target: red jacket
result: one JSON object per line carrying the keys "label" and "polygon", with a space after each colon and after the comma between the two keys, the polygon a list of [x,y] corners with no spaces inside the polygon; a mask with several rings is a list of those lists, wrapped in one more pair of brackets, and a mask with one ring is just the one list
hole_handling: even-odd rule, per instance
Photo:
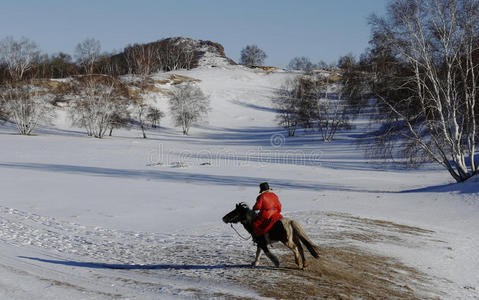
{"label": "red jacket", "polygon": [[253,230],[255,235],[258,236],[264,235],[274,224],[274,223],[282,218],[281,211],[281,204],[278,198],[274,193],[269,191],[265,191],[258,196],[256,200],[256,204],[254,205],[253,210],[259,210],[259,214],[257,219],[253,223]]}

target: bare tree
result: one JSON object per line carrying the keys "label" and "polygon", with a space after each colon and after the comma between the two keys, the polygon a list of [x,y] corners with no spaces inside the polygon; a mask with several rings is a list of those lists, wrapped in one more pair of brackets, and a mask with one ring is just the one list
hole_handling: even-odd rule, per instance
{"label": "bare tree", "polygon": [[204,95],[204,94],[199,87],[191,83],[185,83],[175,86],[172,90],[172,95],[169,101],[171,112],[175,120],[177,126],[181,126],[183,130],[183,135],[188,135],[191,125],[200,120],[206,115],[209,110],[209,106],[210,102],[208,97]]}
{"label": "bare tree", "polygon": [[131,101],[128,97],[128,90],[119,81],[112,77],[104,75],[87,75],[75,78],[73,93],[75,100],[72,105],[71,116],[73,123],[86,129],[89,136],[93,136],[97,138],[103,138],[107,130],[111,127],[113,118],[118,111],[121,111],[121,107],[125,107],[125,102]]}
{"label": "bare tree", "polygon": [[143,138],[145,139],[147,138],[146,131],[148,125],[146,121],[146,114],[148,107],[148,105],[144,103],[140,102],[137,102],[137,112],[139,125],[142,131]]}
{"label": "bare tree", "polygon": [[160,110],[160,109],[152,107],[149,107],[147,113],[146,117],[149,122],[150,122],[152,127],[155,128],[159,127],[160,121],[165,115],[165,113]]}
{"label": "bare tree", "polygon": [[127,128],[128,128],[132,120],[131,113],[130,113],[128,105],[130,101],[118,101],[115,106],[115,109],[110,119],[109,124],[109,136],[112,136],[113,132],[114,129]]}
{"label": "bare tree", "polygon": [[191,69],[195,53],[194,48],[190,41],[180,38],[168,38],[158,42],[157,56],[161,70],[166,71],[170,71],[180,69]]}
{"label": "bare tree", "polygon": [[5,114],[4,118],[12,121],[16,126],[20,134],[30,136],[39,123],[50,123],[54,116],[54,108],[50,102],[53,98],[53,95],[49,93],[48,89],[36,86],[35,86],[30,82],[16,82],[15,84],[4,84],[0,90],[1,103]]}
{"label": "bare tree", "polygon": [[136,44],[125,48],[124,52],[129,71],[130,73],[137,74],[149,75],[150,74],[158,69],[158,63],[157,54],[158,50],[154,44],[148,44],[144,45]]}
{"label": "bare tree", "polygon": [[321,69],[325,69],[329,68],[329,66],[324,60],[320,60],[316,65],[316,67]]}
{"label": "bare tree", "polygon": [[363,64],[366,64],[366,57],[363,56],[359,63],[357,63],[355,57],[351,54],[340,57],[338,61],[338,67],[340,68],[342,81],[342,93],[348,102],[353,116],[357,116],[362,110],[368,106],[369,99],[373,97],[370,92],[370,88],[365,80],[367,77]]}
{"label": "bare tree", "polygon": [[388,5],[388,18],[372,17],[373,33],[376,43],[371,54],[387,52],[394,63],[388,68],[381,69],[379,64],[376,70],[373,88],[376,97],[384,105],[387,119],[382,135],[378,139],[380,149],[400,149],[400,153],[413,165],[428,161],[433,161],[445,167],[456,181],[464,181],[479,172],[479,166],[476,155],[477,135],[477,107],[479,68],[478,49],[479,25],[479,1],[475,0],[397,0]]}
{"label": "bare tree", "polygon": [[134,88],[129,91],[131,97],[135,99],[134,106],[136,115],[138,120],[138,124],[142,132],[143,138],[147,139],[146,131],[148,128],[147,115],[149,107],[147,103],[148,103],[148,99],[151,95],[148,90],[155,85],[154,84],[153,80],[145,74],[141,74],[138,76],[136,81],[131,83]]}
{"label": "bare tree", "polygon": [[318,129],[322,137],[324,142],[331,142],[338,130],[349,129],[351,128],[349,117],[350,115],[350,108],[347,101],[343,97],[343,87],[337,85],[334,92],[330,92],[331,85],[329,81],[329,76],[322,76],[317,79],[318,83],[311,92],[312,97],[314,98],[316,103],[315,114]]}
{"label": "bare tree", "polygon": [[256,45],[247,45],[246,47],[242,49],[241,54],[241,59],[240,57],[241,64],[248,66],[258,66],[263,65],[264,61],[267,56],[265,52],[262,50]]}
{"label": "bare tree", "polygon": [[288,131],[288,136],[294,136],[300,121],[299,110],[300,106],[301,98],[299,98],[296,92],[296,89],[298,85],[298,79],[296,78],[294,79],[288,79],[281,87],[277,92],[274,101],[275,107],[277,114],[276,119],[280,125]]}
{"label": "bare tree", "polygon": [[23,37],[17,42],[13,37],[10,36],[5,38],[0,41],[0,63],[5,63],[7,67],[8,72],[13,81],[23,80],[22,79],[27,71],[31,69],[33,65],[37,60],[39,56],[40,52],[35,42]]}
{"label": "bare tree", "polygon": [[308,128],[313,130],[317,128],[321,134],[325,142],[332,141],[336,133],[340,130],[351,128],[349,119],[350,109],[347,101],[343,100],[342,93],[342,87],[337,84],[334,93],[330,91],[332,85],[329,80],[329,76],[299,76],[293,79],[287,80],[279,90],[274,101],[276,106],[278,123],[288,130],[288,135],[293,136],[298,127]]}
{"label": "bare tree", "polygon": [[313,70],[316,66],[312,63],[308,57],[296,57],[291,60],[288,65],[288,69],[293,70],[301,70],[308,74],[311,74]]}
{"label": "bare tree", "polygon": [[101,46],[100,41],[93,38],[88,38],[78,44],[75,49],[75,57],[77,61],[84,69],[87,74],[93,74],[94,69],[94,65],[100,55]]}

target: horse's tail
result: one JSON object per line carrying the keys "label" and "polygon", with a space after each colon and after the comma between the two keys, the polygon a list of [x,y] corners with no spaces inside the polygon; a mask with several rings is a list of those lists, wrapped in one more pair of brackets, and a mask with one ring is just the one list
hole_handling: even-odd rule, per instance
{"label": "horse's tail", "polygon": [[291,225],[293,229],[293,234],[297,235],[297,236],[306,247],[314,258],[319,258],[319,247],[312,242],[304,231],[301,225],[297,222],[293,220],[291,220]]}

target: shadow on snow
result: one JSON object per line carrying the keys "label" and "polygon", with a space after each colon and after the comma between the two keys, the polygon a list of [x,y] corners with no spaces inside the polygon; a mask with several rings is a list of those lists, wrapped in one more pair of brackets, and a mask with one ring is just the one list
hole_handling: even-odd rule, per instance
{"label": "shadow on snow", "polygon": [[[69,174],[76,174],[108,177],[130,179],[145,179],[175,182],[189,182],[199,184],[212,184],[230,186],[238,185],[251,186],[257,186],[258,182],[262,182],[270,178],[215,175],[188,173],[179,171],[118,169],[99,167],[81,166],[57,164],[25,163],[0,163],[0,168],[9,168]],[[387,190],[381,191],[374,191],[345,185],[341,186],[337,184],[329,184],[317,182],[300,181],[279,179],[272,179],[277,187],[289,189],[298,189],[318,191],[330,190],[341,191],[353,191],[375,193],[380,192],[387,193],[392,192]]]}
{"label": "shadow on snow", "polygon": [[107,269],[130,270],[201,270],[224,269],[249,268],[253,267],[250,265],[243,265],[239,264],[235,265],[228,265],[224,264],[214,265],[200,265],[178,264],[160,264],[150,265],[128,264],[112,264],[104,263],[86,262],[72,261],[54,260],[38,258],[34,257],[18,256],[19,258],[32,260],[41,262],[46,263],[62,265],[68,266],[88,268],[95,269]]}

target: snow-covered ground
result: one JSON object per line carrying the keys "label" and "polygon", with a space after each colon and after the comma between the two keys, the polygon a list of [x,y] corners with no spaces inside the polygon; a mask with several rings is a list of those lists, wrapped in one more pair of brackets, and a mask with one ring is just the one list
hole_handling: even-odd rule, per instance
{"label": "snow-covered ground", "polygon": [[[331,278],[343,281],[331,296],[371,298],[378,295],[373,290],[360,292],[345,287],[349,277],[329,277],[329,270],[346,268],[348,256],[365,258],[364,272],[379,280],[377,290],[393,299],[406,295],[412,298],[479,299],[479,202],[477,180],[455,185],[447,172],[432,165],[411,171],[393,163],[388,164],[366,159],[355,142],[368,125],[366,120],[358,119],[355,130],[339,134],[333,143],[324,143],[312,133],[290,138],[276,125],[270,99],[274,92],[290,74],[282,72],[267,73],[238,66],[204,67],[174,73],[202,80],[198,84],[211,98],[212,109],[208,121],[192,129],[191,136],[183,136],[168,117],[162,121],[161,128],[149,131],[147,139],[141,139],[139,129],[121,130],[102,140],[87,137],[82,129],[70,127],[65,111],[58,110],[56,125],[39,128],[35,136],[18,136],[12,124],[0,126],[0,294],[0,299],[81,299],[134,298],[138,299],[203,298],[321,297],[320,291],[306,287],[305,281],[329,289],[334,283]],[[316,272],[269,268],[272,263],[263,257],[261,264],[266,267],[256,269],[248,267],[254,256],[255,248],[251,241],[244,241],[220,219],[240,201],[253,204],[261,181],[268,181],[282,201],[284,214],[301,222],[310,236],[324,251]],[[296,297],[280,289],[284,277],[302,283],[295,287]],[[292,257],[283,247],[275,246],[272,251],[281,254],[285,266],[292,266]],[[168,107],[164,96],[158,95],[149,99],[166,112]],[[382,269],[383,273],[375,273],[369,269]]]}

